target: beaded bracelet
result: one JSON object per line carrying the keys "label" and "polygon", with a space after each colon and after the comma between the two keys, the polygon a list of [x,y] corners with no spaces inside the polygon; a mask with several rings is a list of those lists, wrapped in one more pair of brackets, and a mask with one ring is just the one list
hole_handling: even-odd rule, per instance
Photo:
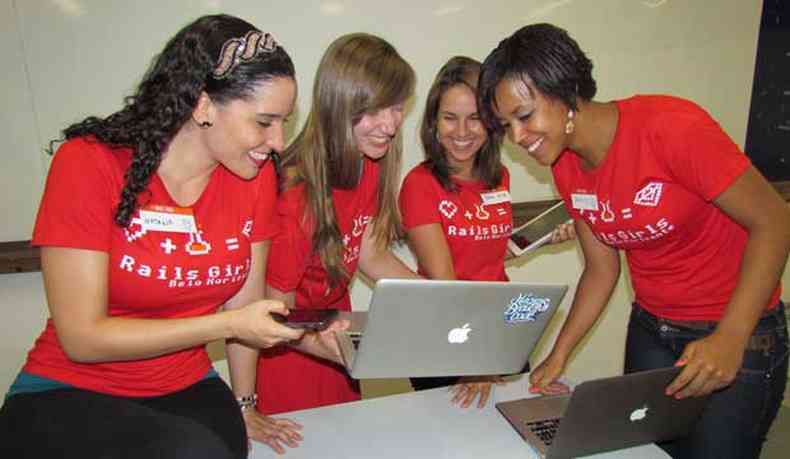
{"label": "beaded bracelet", "polygon": [[238,403],[239,407],[242,411],[252,407],[252,408],[256,407],[257,403],[257,394],[253,394],[240,397],[236,399]]}

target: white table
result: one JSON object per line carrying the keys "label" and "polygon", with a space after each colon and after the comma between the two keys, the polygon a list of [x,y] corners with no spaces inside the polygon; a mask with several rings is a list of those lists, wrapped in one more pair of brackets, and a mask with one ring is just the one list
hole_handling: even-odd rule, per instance
{"label": "white table", "polygon": [[[409,393],[314,409],[292,412],[281,416],[298,422],[304,426],[303,433],[304,439],[298,448],[289,449],[284,457],[289,459],[306,458],[375,458],[398,459],[423,458],[513,458],[538,457],[494,407],[494,403],[528,396],[526,378],[519,378],[503,386],[496,387],[494,396],[485,408],[462,409],[449,404],[450,394],[445,388]],[[664,459],[670,457],[654,444],[589,457],[613,459],[621,458]],[[252,459],[279,457],[266,445],[253,442]]]}

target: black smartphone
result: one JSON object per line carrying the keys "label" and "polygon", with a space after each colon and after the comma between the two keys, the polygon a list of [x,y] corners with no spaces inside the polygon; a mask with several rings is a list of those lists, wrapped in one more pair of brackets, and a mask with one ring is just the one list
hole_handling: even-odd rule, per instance
{"label": "black smartphone", "polygon": [[271,313],[274,320],[289,327],[297,329],[304,329],[314,331],[320,331],[326,329],[330,324],[338,315],[338,309],[291,309],[287,316],[275,313]]}

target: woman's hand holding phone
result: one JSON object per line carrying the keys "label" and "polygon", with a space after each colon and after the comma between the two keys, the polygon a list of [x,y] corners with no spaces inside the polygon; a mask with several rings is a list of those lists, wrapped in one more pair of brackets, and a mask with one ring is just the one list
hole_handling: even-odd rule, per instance
{"label": "woman's hand holding phone", "polygon": [[230,327],[232,336],[237,339],[254,347],[267,348],[286,342],[298,340],[303,336],[304,330],[296,329],[282,325],[273,318],[274,313],[283,316],[287,316],[288,310],[282,302],[273,300],[258,300],[242,308],[226,311],[230,316]]}

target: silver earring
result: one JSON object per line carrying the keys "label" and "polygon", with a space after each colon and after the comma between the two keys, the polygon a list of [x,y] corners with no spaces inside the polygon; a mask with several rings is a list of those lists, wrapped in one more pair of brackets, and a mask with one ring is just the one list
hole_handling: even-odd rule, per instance
{"label": "silver earring", "polygon": [[573,133],[575,128],[575,124],[573,120],[575,115],[575,113],[572,109],[568,111],[568,120],[565,125],[565,134],[569,134]]}

